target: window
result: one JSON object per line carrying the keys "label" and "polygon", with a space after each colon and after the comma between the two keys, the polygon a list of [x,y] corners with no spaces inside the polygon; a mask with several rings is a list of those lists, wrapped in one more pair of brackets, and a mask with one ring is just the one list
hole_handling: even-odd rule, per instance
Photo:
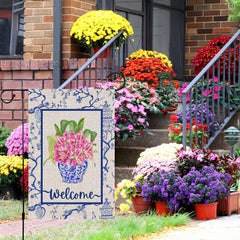
{"label": "window", "polygon": [[24,24],[24,1],[22,0],[15,0],[11,1],[7,0],[0,0],[0,56],[4,57],[9,56],[14,56],[23,55],[23,44]]}
{"label": "window", "polygon": [[129,48],[128,55],[141,48],[149,50],[154,50],[166,54],[172,62],[174,71],[177,76],[177,79],[182,80],[184,79],[184,50],[185,28],[185,0],[115,0],[114,11],[128,19],[133,27],[135,43],[129,42]]}

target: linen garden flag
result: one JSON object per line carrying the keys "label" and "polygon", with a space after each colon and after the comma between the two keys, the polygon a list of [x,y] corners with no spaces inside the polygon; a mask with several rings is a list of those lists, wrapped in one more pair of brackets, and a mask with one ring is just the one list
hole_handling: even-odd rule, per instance
{"label": "linen garden flag", "polygon": [[29,219],[65,219],[70,218],[91,219],[95,218],[102,219],[114,217],[114,151],[115,147],[114,130],[114,90],[106,89],[66,89],[62,90],[54,89],[31,89],[29,92]]}

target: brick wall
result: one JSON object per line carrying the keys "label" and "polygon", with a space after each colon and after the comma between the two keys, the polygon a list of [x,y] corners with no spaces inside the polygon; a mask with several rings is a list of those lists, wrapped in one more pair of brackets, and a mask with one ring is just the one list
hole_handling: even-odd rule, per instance
{"label": "brick wall", "polygon": [[[0,90],[13,89],[49,89],[53,88],[53,78],[52,74],[53,66],[53,60],[0,60]],[[10,104],[6,104],[0,101],[0,125],[11,129],[15,128],[21,124],[21,106],[22,108],[21,93],[17,91],[13,93],[16,95],[16,96]],[[63,71],[62,80],[64,81],[67,79],[88,60],[86,59],[71,59],[62,61]],[[3,100],[8,101],[11,99],[11,92],[4,92],[2,96]],[[25,112],[27,109],[27,94],[25,94],[24,98]],[[92,75],[94,78],[95,67],[93,64],[92,69]],[[74,85],[71,87],[75,87]]]}
{"label": "brick wall", "polygon": [[25,6],[24,4],[25,9],[24,13],[25,17],[24,19],[25,23],[24,28],[25,31],[24,36],[24,54],[23,56],[24,60],[32,60],[36,59],[47,60],[53,60],[53,0],[25,0]]}
{"label": "brick wall", "polygon": [[[24,60],[32,60],[36,59],[53,60],[53,0],[25,0],[25,23],[24,30],[25,28],[24,39]],[[90,53],[88,49],[80,48],[78,44],[74,40],[70,38],[70,30],[73,23],[83,14],[91,10],[96,9],[96,0],[63,0],[62,28],[62,55],[63,59],[66,59],[80,57],[88,57]]]}
{"label": "brick wall", "polygon": [[75,40],[70,37],[70,31],[73,24],[79,17],[85,13],[96,9],[96,0],[63,0],[63,16],[62,43],[63,41],[62,48],[62,57],[63,59],[76,58],[80,58],[89,57],[91,54],[91,50],[80,47]]}
{"label": "brick wall", "polygon": [[185,72],[186,80],[192,79],[194,75],[192,60],[196,54],[196,50],[204,46],[211,40],[219,36],[225,35],[232,36],[238,29],[238,22],[228,22],[228,8],[225,3],[225,0],[186,0],[186,19],[185,52]]}

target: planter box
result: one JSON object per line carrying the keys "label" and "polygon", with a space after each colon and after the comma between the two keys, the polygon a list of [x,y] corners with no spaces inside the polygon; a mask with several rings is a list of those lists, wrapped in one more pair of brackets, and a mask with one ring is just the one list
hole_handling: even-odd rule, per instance
{"label": "planter box", "polygon": [[217,210],[217,214],[220,215],[226,215],[230,216],[233,212],[237,212],[235,213],[239,214],[239,202],[240,192],[238,191],[237,191],[229,193],[231,195],[226,198],[228,199],[220,199],[218,205]]}

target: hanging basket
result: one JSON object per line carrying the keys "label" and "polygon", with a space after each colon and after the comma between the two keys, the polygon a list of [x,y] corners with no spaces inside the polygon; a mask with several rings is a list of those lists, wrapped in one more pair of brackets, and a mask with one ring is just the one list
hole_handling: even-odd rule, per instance
{"label": "hanging basket", "polygon": [[151,211],[153,207],[153,203],[150,201],[144,201],[144,197],[139,194],[135,195],[137,196],[131,198],[134,209],[136,213],[137,214],[139,215],[147,213],[150,209]]}
{"label": "hanging basket", "polygon": [[205,220],[212,219],[216,219],[217,215],[217,206],[218,202],[214,203],[204,204],[194,204],[194,206],[196,214],[198,220]]}

